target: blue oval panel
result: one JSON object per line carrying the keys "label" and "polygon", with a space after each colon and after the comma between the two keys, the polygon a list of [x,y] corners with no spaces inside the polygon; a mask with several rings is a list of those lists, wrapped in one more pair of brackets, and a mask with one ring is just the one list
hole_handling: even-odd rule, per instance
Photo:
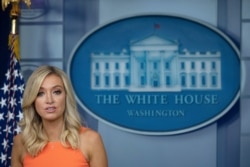
{"label": "blue oval panel", "polygon": [[205,126],[215,121],[224,115],[230,110],[237,100],[239,96],[240,78],[240,66],[239,53],[236,47],[230,39],[223,33],[214,27],[191,19],[178,16],[166,15],[144,15],[125,18],[104,25],[96,29],[82,39],[73,52],[69,64],[68,71],[79,103],[85,110],[98,119],[121,129],[136,133],[143,134],[157,135],[162,134],[178,134],[194,130]]}

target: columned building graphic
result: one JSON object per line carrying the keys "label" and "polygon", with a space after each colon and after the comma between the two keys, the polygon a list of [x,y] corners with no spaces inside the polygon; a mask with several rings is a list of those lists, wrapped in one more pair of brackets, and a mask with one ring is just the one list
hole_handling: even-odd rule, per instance
{"label": "columned building graphic", "polygon": [[93,52],[91,55],[91,89],[96,90],[127,90],[132,92],[149,91],[171,91],[194,90],[216,90],[221,89],[221,67],[220,52],[200,51],[191,52],[186,49],[180,50],[178,41],[167,40],[155,35],[152,35],[141,40],[130,42],[129,46],[129,50],[124,49],[119,53],[106,53],[105,51],[100,53]]}

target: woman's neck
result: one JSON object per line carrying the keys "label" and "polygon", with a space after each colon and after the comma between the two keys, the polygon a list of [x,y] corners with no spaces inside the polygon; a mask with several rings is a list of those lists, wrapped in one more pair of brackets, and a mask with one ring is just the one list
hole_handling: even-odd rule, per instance
{"label": "woman's neck", "polygon": [[61,135],[64,127],[64,125],[63,121],[59,121],[61,122],[43,122],[43,126],[44,132],[45,132],[47,136],[49,141],[56,141],[60,140]]}

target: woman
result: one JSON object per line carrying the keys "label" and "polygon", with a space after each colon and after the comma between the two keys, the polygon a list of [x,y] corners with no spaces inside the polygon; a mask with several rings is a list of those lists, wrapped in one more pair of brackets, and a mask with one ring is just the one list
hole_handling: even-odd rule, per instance
{"label": "woman", "polygon": [[94,131],[82,126],[80,116],[77,110],[77,106],[74,97],[72,86],[65,73],[61,70],[55,67],[49,66],[42,66],[34,71],[27,82],[23,97],[23,118],[20,124],[23,132],[15,137],[12,152],[11,166],[14,167],[91,167],[107,167],[108,165],[105,149],[100,135]]}

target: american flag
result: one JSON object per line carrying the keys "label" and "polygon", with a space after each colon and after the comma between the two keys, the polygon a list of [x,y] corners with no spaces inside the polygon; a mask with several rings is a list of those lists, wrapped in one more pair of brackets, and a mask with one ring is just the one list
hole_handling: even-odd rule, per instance
{"label": "american flag", "polygon": [[[16,134],[20,132],[20,128],[17,123],[22,119],[22,111],[21,109],[22,97],[24,89],[24,81],[22,76],[19,62],[16,57],[14,50],[15,41],[17,40],[18,36],[16,35],[11,35],[10,45],[10,55],[7,55],[8,57],[7,65],[0,64],[8,68],[5,69],[5,75],[1,75],[0,78],[0,116],[0,167],[9,167],[11,160],[11,151],[13,143],[13,138]],[[0,56],[6,56],[5,54]]]}

